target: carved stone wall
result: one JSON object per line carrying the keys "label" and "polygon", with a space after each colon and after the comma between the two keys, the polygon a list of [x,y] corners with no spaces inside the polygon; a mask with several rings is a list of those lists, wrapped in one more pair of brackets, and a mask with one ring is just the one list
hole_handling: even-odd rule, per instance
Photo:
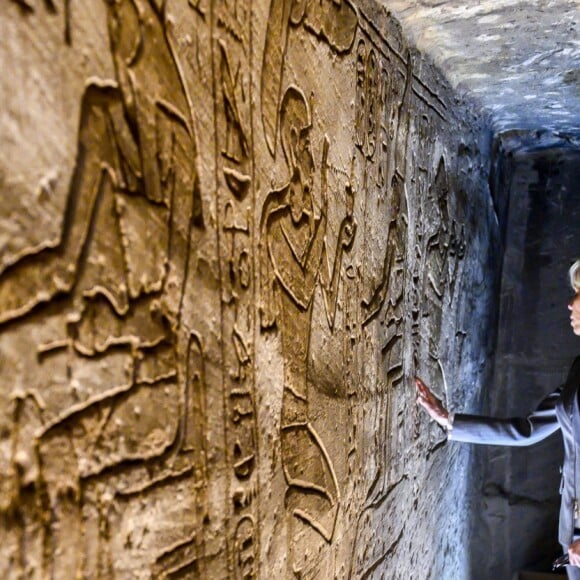
{"label": "carved stone wall", "polygon": [[497,276],[498,229],[487,184],[487,134],[480,118],[452,94],[439,73],[405,41],[395,20],[372,1],[133,0],[88,2],[13,0],[2,4],[1,82],[0,338],[0,570],[6,578],[275,578],[402,578],[419,571],[432,578],[461,578],[467,569],[468,505],[461,509],[469,483],[469,450],[444,445],[444,435],[417,412],[412,377],[420,374],[453,407],[472,407],[489,367],[490,336],[487,332]]}

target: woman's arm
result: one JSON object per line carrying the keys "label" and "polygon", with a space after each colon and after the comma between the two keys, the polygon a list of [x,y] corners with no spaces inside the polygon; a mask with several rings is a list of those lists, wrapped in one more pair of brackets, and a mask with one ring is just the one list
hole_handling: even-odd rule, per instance
{"label": "woman's arm", "polygon": [[462,414],[456,414],[452,416],[421,380],[416,377],[416,382],[418,394],[417,402],[424,408],[430,416],[447,430],[449,440],[480,444],[514,446],[527,446],[532,445],[546,438],[559,429],[559,425],[556,414],[556,403],[559,398],[561,389],[555,391],[542,400],[538,407],[526,417],[520,418],[497,419],[490,417]]}

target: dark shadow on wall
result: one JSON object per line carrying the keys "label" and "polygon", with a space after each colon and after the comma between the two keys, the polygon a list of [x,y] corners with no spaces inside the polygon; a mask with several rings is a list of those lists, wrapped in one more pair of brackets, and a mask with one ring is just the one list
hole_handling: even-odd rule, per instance
{"label": "dark shadow on wall", "polygon": [[[493,379],[482,394],[481,408],[476,411],[502,417],[527,415],[541,399],[564,381],[571,361],[580,353],[580,340],[571,333],[567,306],[571,293],[567,280],[567,271],[571,263],[580,256],[580,148],[577,140],[546,135],[512,133],[498,138],[494,150],[492,192],[504,243],[503,265],[499,298],[499,316]],[[479,447],[473,450],[474,516],[469,542],[471,559],[472,580],[486,580],[490,578],[511,578],[519,570],[549,571],[551,562],[560,552],[557,536],[559,469],[562,459],[561,435],[557,434],[534,447],[526,448]]]}

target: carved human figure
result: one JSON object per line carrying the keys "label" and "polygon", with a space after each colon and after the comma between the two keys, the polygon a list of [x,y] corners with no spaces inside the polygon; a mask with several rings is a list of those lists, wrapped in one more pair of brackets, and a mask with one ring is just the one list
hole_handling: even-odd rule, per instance
{"label": "carved human figure", "polygon": [[[201,342],[180,328],[180,315],[192,234],[201,231],[203,224],[191,107],[165,24],[164,0],[106,0],[110,44],[116,75],[115,82],[90,82],[85,91],[81,105],[76,164],[70,184],[62,232],[57,246],[26,256],[5,270],[0,277],[0,326],[38,312],[56,297],[68,320],[59,340],[45,348],[45,354],[102,359],[115,354],[125,356],[127,377],[123,384],[104,385],[99,393],[67,408],[47,409],[48,418],[35,443],[51,523],[48,528],[52,549],[51,576],[71,579],[82,573],[81,501],[83,481],[99,479],[112,467],[162,459],[165,465],[188,445],[186,423],[195,421],[183,407],[202,409],[203,403],[188,400],[188,360],[202,356]],[[202,461],[197,449],[195,461]]]}
{"label": "carved human figure", "polygon": [[284,365],[284,380],[280,430],[282,468],[288,486],[285,499],[288,516],[290,556],[288,566],[297,575],[301,564],[293,554],[298,520],[317,532],[328,542],[332,541],[339,504],[339,489],[331,460],[320,437],[310,421],[307,373],[314,292],[320,281],[324,296],[329,325],[333,326],[343,252],[351,247],[355,234],[355,224],[352,214],[353,192],[347,185],[347,214],[341,223],[332,271],[322,267],[328,252],[325,237],[327,224],[326,168],[328,141],[324,141],[321,166],[321,214],[316,218],[313,197],[316,167],[311,144],[312,123],[308,104],[301,90],[291,85],[286,91],[282,101],[280,131],[282,148],[289,173],[289,182],[280,189],[269,193],[264,203],[261,220],[261,249],[262,327],[278,326],[281,336]]}
{"label": "carved human figure", "polygon": [[369,297],[362,299],[363,325],[368,324],[380,314],[384,322],[384,334],[381,348],[383,371],[386,376],[386,417],[379,422],[383,429],[378,438],[381,452],[378,461],[380,475],[374,479],[372,488],[369,492],[369,499],[380,497],[390,483],[389,474],[395,473],[393,462],[403,463],[402,458],[398,453],[403,435],[404,426],[399,423],[398,401],[404,399],[401,393],[396,393],[397,386],[401,384],[403,379],[404,330],[405,320],[403,308],[405,296],[407,266],[408,222],[406,211],[406,200],[404,184],[396,172],[392,179],[389,209],[389,221],[385,254],[383,266],[379,281]]}

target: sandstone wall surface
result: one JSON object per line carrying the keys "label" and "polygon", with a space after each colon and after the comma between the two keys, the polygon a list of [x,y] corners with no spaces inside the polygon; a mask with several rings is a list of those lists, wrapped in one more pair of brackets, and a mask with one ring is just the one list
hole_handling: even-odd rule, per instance
{"label": "sandstone wall surface", "polygon": [[476,410],[478,390],[489,369],[499,233],[487,183],[487,135],[480,119],[452,94],[439,73],[406,43],[396,22],[371,0],[352,1],[148,0],[74,2],[11,0],[0,7],[2,67],[0,257],[0,572],[7,578],[347,578],[468,578],[469,451],[446,443],[444,435],[415,409],[412,376],[421,375],[453,407]]}

